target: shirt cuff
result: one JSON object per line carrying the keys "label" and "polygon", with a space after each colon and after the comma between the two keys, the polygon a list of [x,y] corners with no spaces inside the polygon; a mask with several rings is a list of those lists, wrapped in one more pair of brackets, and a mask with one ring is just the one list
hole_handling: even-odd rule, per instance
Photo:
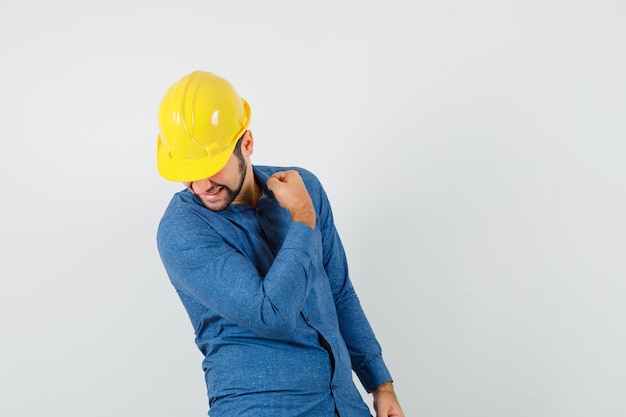
{"label": "shirt cuff", "polygon": [[370,393],[382,383],[393,381],[391,375],[381,356],[375,359],[370,361],[366,365],[355,371],[366,391]]}
{"label": "shirt cuff", "polygon": [[314,230],[305,224],[300,222],[292,222],[286,237],[282,245],[281,249],[298,250],[308,254],[313,258],[314,257],[321,253],[321,234],[316,230]]}

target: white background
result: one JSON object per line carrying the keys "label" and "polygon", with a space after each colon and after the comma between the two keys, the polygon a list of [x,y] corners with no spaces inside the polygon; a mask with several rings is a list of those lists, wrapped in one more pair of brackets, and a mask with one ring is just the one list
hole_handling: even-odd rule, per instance
{"label": "white background", "polygon": [[229,79],[252,106],[252,129],[257,143],[253,163],[303,166],[316,172],[327,188],[349,258],[353,281],[381,343],[403,407],[409,416],[450,417],[626,416],[626,221],[626,5],[620,0],[416,1],[57,1],[2,1],[0,8],[0,321],[0,416],[204,416],[207,408],[200,353],[194,345],[192,327],[160,263],[155,244],[156,225],[172,193],[182,187],[159,178],[155,163],[158,103],[168,86],[194,69],[210,70]]}

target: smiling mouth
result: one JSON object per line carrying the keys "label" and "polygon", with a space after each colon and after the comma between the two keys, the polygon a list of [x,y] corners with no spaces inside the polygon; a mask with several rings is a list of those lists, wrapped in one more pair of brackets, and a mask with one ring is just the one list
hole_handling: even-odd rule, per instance
{"label": "smiling mouth", "polygon": [[204,197],[210,198],[215,196],[220,193],[223,189],[224,187],[222,186],[220,186],[202,193],[201,195]]}

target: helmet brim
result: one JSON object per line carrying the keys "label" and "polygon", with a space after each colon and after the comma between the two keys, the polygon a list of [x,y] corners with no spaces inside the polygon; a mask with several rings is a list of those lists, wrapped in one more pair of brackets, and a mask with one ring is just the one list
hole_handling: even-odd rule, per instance
{"label": "helmet brim", "polygon": [[189,159],[185,160],[175,159],[171,157],[168,150],[163,147],[159,136],[157,139],[157,164],[160,175],[167,180],[175,182],[190,182],[197,181],[211,177],[219,172],[225,166],[232,154],[234,149],[238,142],[238,137],[226,148],[221,152],[213,156],[196,159]]}

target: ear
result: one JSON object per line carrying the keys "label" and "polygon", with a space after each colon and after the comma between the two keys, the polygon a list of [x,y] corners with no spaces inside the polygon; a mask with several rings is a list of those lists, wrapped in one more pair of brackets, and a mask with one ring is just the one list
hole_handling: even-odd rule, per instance
{"label": "ear", "polygon": [[250,157],[252,155],[254,148],[254,141],[252,133],[249,129],[244,134],[241,145],[242,154],[246,157]]}

